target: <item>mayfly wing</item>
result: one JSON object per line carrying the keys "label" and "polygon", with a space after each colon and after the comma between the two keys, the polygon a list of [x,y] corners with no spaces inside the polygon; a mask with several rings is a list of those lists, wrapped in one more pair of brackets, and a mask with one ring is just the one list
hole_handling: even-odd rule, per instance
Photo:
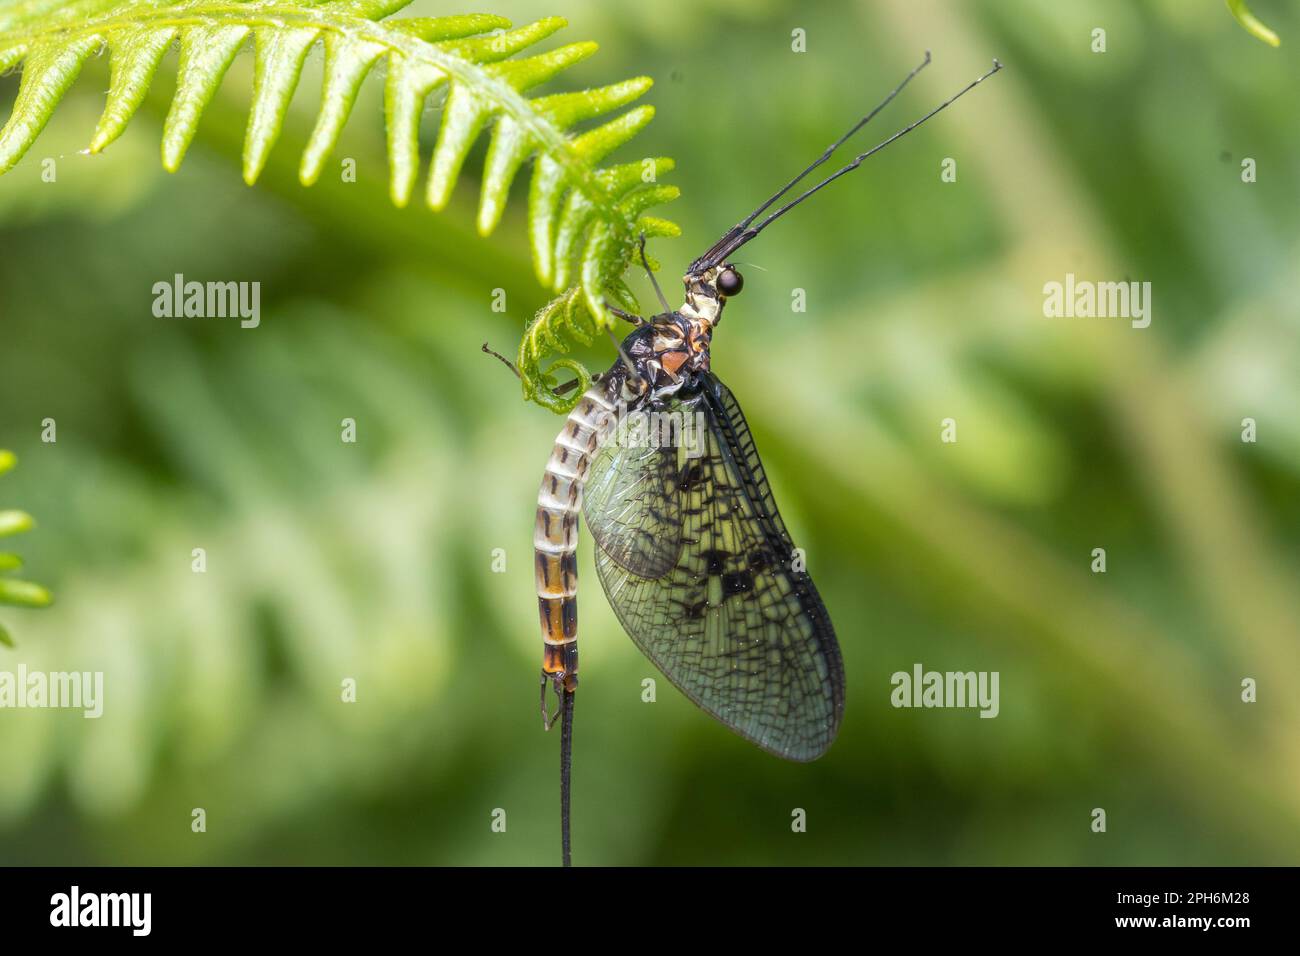
{"label": "mayfly wing", "polygon": [[626,571],[643,578],[660,578],[676,565],[682,544],[681,513],[677,487],[679,473],[676,448],[669,442],[631,440],[626,423],[643,413],[633,411],[618,430],[609,436],[593,457],[583,498],[584,515],[600,552]]}
{"label": "mayfly wing", "polygon": [[[810,577],[795,560],[793,544],[780,517],[743,414],[729,390],[711,374],[705,374],[697,391],[675,395],[668,409],[703,425],[677,447],[608,453],[607,466],[629,471],[606,479],[606,491],[583,506],[597,539],[596,566],[603,588],[622,625],[640,649],[697,705],[744,737],[778,756],[803,762],[822,755],[836,736],[844,706],[844,669],[830,619]],[[657,557],[674,554],[670,566],[625,560],[626,554],[644,552],[643,545],[629,543],[628,527],[635,542],[653,538]],[[630,489],[631,495],[620,497],[614,489]]]}

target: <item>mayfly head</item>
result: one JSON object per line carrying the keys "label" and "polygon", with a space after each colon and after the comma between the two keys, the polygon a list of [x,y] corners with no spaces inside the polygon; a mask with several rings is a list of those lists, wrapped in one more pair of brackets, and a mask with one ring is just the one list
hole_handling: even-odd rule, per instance
{"label": "mayfly head", "polygon": [[926,114],[856,157],[850,162],[778,206],[778,202],[808,175],[831,158],[832,154],[896,97],[914,76],[931,62],[928,50],[923,60],[875,107],[822,153],[818,158],[729,230],[702,255],[691,264],[684,278],[686,289],[686,303],[682,311],[686,316],[716,326],[727,297],[737,295],[743,287],[743,277],[728,260],[733,253],[760,233],[770,224],[831,183],[857,168],[869,157],[921,125],[1003,67],[995,58],[992,68]]}
{"label": "mayfly head", "polygon": [[722,262],[698,271],[693,268],[684,276],[685,300],[681,313],[687,318],[710,329],[720,322],[722,309],[727,299],[740,293],[743,287],[743,278],[737,269],[729,263]]}

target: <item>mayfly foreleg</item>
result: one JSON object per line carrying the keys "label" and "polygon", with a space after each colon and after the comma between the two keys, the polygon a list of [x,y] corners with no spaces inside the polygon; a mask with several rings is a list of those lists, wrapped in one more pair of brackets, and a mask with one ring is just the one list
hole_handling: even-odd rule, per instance
{"label": "mayfly foreleg", "polygon": [[[504,356],[489,347],[488,343],[484,342],[481,349],[484,353],[496,358],[501,362],[518,378],[523,378],[516,365]],[[561,396],[573,390],[579,384],[579,380],[575,378],[551,389],[552,394]],[[593,382],[599,382],[600,375],[593,376]]]}
{"label": "mayfly foreleg", "polygon": [[639,255],[643,266],[665,313],[669,313],[673,311],[664,294],[651,267],[646,252],[646,234],[642,231],[639,237]]}
{"label": "mayfly foreleg", "polygon": [[481,347],[482,352],[496,358],[503,364],[518,378],[522,377],[517,367],[511,361],[501,354],[490,348],[488,343],[484,342]]}

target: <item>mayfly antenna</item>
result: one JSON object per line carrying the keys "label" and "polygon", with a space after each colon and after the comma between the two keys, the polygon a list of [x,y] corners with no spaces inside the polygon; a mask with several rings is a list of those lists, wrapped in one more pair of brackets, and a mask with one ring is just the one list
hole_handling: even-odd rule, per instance
{"label": "mayfly antenna", "polygon": [[992,68],[925,115],[858,156],[851,162],[824,179],[762,220],[752,232],[756,235],[768,225],[835,180],[859,167],[863,161],[921,125],[940,112],[992,75],[1002,69],[1000,61],[994,59]]}
{"label": "mayfly antenna", "polygon": [[909,82],[931,62],[931,52],[926,50],[922,61],[906,75],[902,81],[878,104],[843,135],[826,149],[822,155],[786,184],[738,224],[738,228],[745,228],[781,197],[819,166],[828,161],[837,149],[862,128],[899,95]]}
{"label": "mayfly antenna", "polygon": [[[923,124],[1004,67],[994,58],[993,67],[927,113],[856,157],[849,163],[806,190],[768,215],[755,226],[751,224],[758,214],[767,209],[785,190],[731,230],[690,268],[692,272],[702,271],[723,261],[733,252],[756,236],[770,224],[837,179],[856,169],[868,158]],[[803,177],[802,173],[794,182]]]}
{"label": "mayfly antenna", "polygon": [[898,96],[913,78],[931,62],[931,53],[927,50],[922,61],[907,74],[900,83],[883,98],[879,103],[825,150],[820,156],[738,223],[711,249],[699,261],[711,260],[714,252],[739,235],[760,215],[814,170],[829,160],[839,147],[861,129]]}

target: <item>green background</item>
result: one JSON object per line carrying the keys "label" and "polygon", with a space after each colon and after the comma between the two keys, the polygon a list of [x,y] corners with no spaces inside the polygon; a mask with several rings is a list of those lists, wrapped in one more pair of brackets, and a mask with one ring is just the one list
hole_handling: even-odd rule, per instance
{"label": "green background", "polygon": [[[519,23],[558,12],[572,23],[554,42],[594,38],[603,48],[553,89],[652,74],[657,120],[617,156],[672,155],[684,198],[663,210],[685,233],[654,245],[672,298],[686,263],[876,101],[930,48],[936,61],[862,137],[864,146],[926,110],[1001,57],[1008,70],[741,251],[747,286],[714,339],[714,367],[744,404],[784,514],[833,616],[848,671],[847,713],[837,744],[815,765],[784,764],[716,725],[661,679],[655,704],[641,702],[641,680],[657,675],[614,622],[581,544],[583,682],[576,719],[574,859],[588,864],[1150,864],[1299,862],[1300,311],[1296,303],[1300,175],[1300,16],[1287,4],[1257,0],[1255,11],[1284,38],[1277,51],[1246,34],[1217,0],[819,3],[576,0],[484,6]],[[0,670],[104,670],[106,714],[0,710],[0,863],[552,864],[558,860],[557,745],[537,719],[538,638],[530,546],[536,487],[560,419],[521,401],[515,380],[478,346],[514,352],[525,320],[545,301],[528,264],[521,198],[490,240],[473,233],[481,143],[446,213],[387,203],[379,79],[371,77],[336,158],[356,158],[359,182],[300,187],[294,178],[320,88],[318,58],[308,67],[287,128],[258,187],[243,186],[238,163],[252,70],[246,53],[228,76],[180,173],[164,174],[157,153],[174,53],[150,105],[103,157],[82,156],[108,83],[105,57],[89,65],[36,147],[0,183],[0,442],[22,459],[0,491],[41,523],[17,545],[58,602],[50,611],[0,610],[20,646],[0,651]],[[999,671],[1002,713],[892,709],[890,675],[921,662],[927,669]],[[262,324],[154,318],[152,283],[185,278],[261,281]],[[1065,277],[1152,282],[1153,322],[1044,318],[1042,285]],[[339,442],[342,418],[358,420],[358,444]],[[358,681],[358,703],[340,704],[340,680]],[[40,443],[42,419],[57,420],[58,443]],[[408,14],[465,12],[422,0]],[[1258,680],[1258,703],[1240,701],[1244,677]],[[958,442],[940,443],[942,419],[957,420]],[[1258,421],[1258,443],[1240,441],[1244,417]],[[207,574],[190,573],[195,547],[207,549]],[[1107,573],[1089,572],[1095,547],[1107,549]],[[1107,29],[1107,52],[1091,52],[1093,27]],[[207,810],[207,833],[190,831],[194,807]],[[957,182],[939,180],[944,157],[957,160]],[[57,159],[57,182],[41,182],[43,158]],[[426,158],[440,113],[425,111]],[[807,30],[807,53],[791,52],[793,29]],[[793,809],[807,810],[807,833],[791,832]],[[613,358],[604,343],[588,352],[593,368]],[[1242,183],[1243,158],[1257,161],[1258,182]],[[507,289],[507,313],[490,309],[496,287]],[[1096,807],[1107,810],[1107,833],[1091,832]]]}

